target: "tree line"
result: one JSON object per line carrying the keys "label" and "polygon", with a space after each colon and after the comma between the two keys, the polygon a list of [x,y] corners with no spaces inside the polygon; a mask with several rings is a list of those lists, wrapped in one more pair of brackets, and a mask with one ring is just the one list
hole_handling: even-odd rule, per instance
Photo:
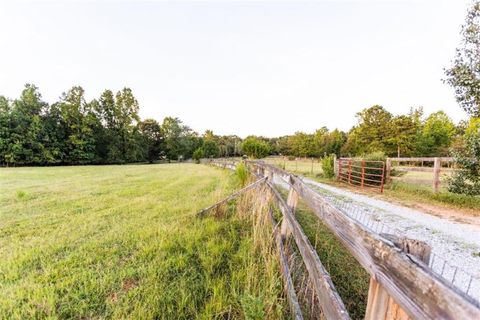
{"label": "tree line", "polygon": [[185,125],[178,118],[166,117],[161,124],[153,119],[141,120],[139,116],[139,105],[131,89],[125,88],[115,93],[106,89],[97,100],[86,101],[84,89],[78,85],[63,93],[58,102],[49,104],[44,101],[36,85],[27,84],[18,98],[12,100],[0,95],[0,164],[5,166],[18,165],[107,164],[141,162],[153,162],[162,159],[171,159],[178,160],[191,158],[195,150],[202,150],[202,155],[209,157],[240,155],[240,138],[235,136],[214,136],[210,130],[201,136]]}
{"label": "tree line", "polygon": [[219,136],[208,130],[201,136],[177,118],[167,117],[160,123],[153,119],[140,120],[138,102],[129,88],[125,88],[115,93],[106,89],[97,100],[86,101],[84,89],[76,85],[62,95],[57,103],[50,104],[46,103],[35,85],[27,84],[18,98],[12,100],[0,95],[0,164],[5,165],[107,164],[155,161],[161,159],[174,160],[237,156],[245,154],[257,158],[269,155],[284,155],[302,157],[321,157],[332,154],[339,156],[356,156],[379,151],[389,156],[447,156],[454,145],[460,145],[470,123],[463,121],[456,125],[442,110],[424,117],[422,108],[411,109],[408,114],[395,116],[383,107],[376,105],[357,113],[358,124],[346,133],[337,129],[330,131],[325,126],[312,133],[298,132],[292,135],[271,138],[251,136],[244,139],[234,135]]}
{"label": "tree line", "polygon": [[139,104],[131,89],[125,88],[115,93],[106,89],[97,100],[86,101],[83,87],[76,86],[64,93],[57,102],[50,104],[46,103],[35,85],[27,84],[18,98],[12,100],[0,95],[0,163],[5,166],[16,165],[106,164],[141,162],[153,162],[161,159],[174,160],[237,156],[245,154],[257,158],[269,155],[285,155],[301,157],[321,157],[332,154],[339,156],[356,156],[379,151],[389,156],[447,156],[452,145],[459,144],[468,128],[468,122],[462,122],[457,125],[441,110],[424,118],[422,108],[412,109],[408,114],[395,116],[383,107],[376,105],[357,113],[358,124],[346,133],[337,129],[330,131],[325,126],[312,133],[298,132],[292,135],[271,138],[251,136],[244,139],[234,135],[219,136],[208,130],[201,136],[177,118],[167,117],[160,123],[153,119],[141,120],[139,116]]}
{"label": "tree line", "polygon": [[423,156],[447,156],[450,149],[463,134],[468,124],[464,121],[457,125],[442,111],[435,112],[427,117],[423,117],[423,108],[412,109],[408,114],[395,116],[383,107],[378,105],[374,105],[357,113],[358,123],[346,133],[337,129],[330,131],[325,127],[321,128],[310,134],[298,132],[293,135],[281,137],[275,143],[277,153],[302,157],[322,157],[333,153],[339,156],[359,156],[374,152],[382,152],[386,155],[394,157]]}

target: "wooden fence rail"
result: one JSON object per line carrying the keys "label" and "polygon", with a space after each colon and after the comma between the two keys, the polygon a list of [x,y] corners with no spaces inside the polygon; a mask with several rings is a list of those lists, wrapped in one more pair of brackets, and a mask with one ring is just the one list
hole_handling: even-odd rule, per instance
{"label": "wooden fence rail", "polygon": [[[435,273],[417,256],[408,252],[386,236],[379,235],[372,233],[356,221],[340,211],[307,185],[298,177],[274,166],[256,161],[246,161],[248,167],[256,174],[269,177],[267,183],[277,199],[279,196],[272,184],[272,179],[281,178],[289,184],[298,197],[302,199],[314,213],[330,230],[341,242],[393,301],[399,305],[411,319],[480,319],[480,306],[477,302],[460,291]],[[327,319],[345,319],[349,314],[344,315],[341,301],[337,295],[335,289],[317,256],[302,236],[303,232],[297,222],[291,209],[283,200],[276,201],[294,237],[298,247],[302,246],[302,256],[310,265],[309,276],[317,277],[315,287]],[[395,319],[385,314],[384,319]],[[329,306],[333,300],[337,305]]]}
{"label": "wooden fence rail", "polygon": [[328,273],[321,262],[315,250],[304,233],[300,225],[297,221],[291,208],[285,202],[271,182],[267,182],[270,191],[273,195],[276,203],[282,212],[283,218],[287,223],[289,231],[291,232],[301,255],[306,268],[308,272],[309,278],[313,285],[323,312],[327,319],[350,319],[347,311]]}
{"label": "wooden fence rail", "polygon": [[[441,171],[445,171],[446,169],[442,167],[442,163],[454,163],[454,159],[450,157],[414,157],[410,158],[387,158],[386,163],[386,179],[388,183],[391,179],[392,181],[391,170],[393,169],[397,171],[408,172],[433,172],[432,184],[432,188],[434,192],[438,192],[440,188],[440,179]],[[399,166],[400,163],[406,163],[415,163],[422,162],[422,167],[415,166]],[[423,167],[423,163],[433,163],[433,167]],[[396,162],[397,166],[393,166]],[[449,168],[448,171],[452,171]]]}
{"label": "wooden fence rail", "polygon": [[298,177],[273,166],[258,162],[247,162],[254,167],[259,167],[281,177],[287,177],[292,187],[318,217],[337,237],[364,268],[413,319],[480,319],[480,308],[477,302],[460,291],[433,272],[426,264],[414,256],[403,251],[390,240],[370,232],[354,220],[337,209],[307,185]]}

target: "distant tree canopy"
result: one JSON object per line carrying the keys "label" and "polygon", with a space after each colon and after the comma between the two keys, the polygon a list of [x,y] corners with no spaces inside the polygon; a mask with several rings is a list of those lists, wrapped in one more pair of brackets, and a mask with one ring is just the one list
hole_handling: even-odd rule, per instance
{"label": "distant tree canopy", "polygon": [[27,83],[19,98],[11,100],[0,95],[0,165],[106,164],[113,163],[154,162],[160,159],[174,160],[238,156],[244,154],[258,159],[271,154],[304,157],[322,157],[332,154],[339,156],[357,156],[378,151],[390,156],[443,156],[448,154],[451,146],[458,143],[468,128],[468,124],[456,126],[443,111],[435,112],[424,119],[422,108],[412,109],[408,114],[395,116],[381,106],[375,105],[357,113],[358,123],[348,132],[321,127],[312,133],[298,132],[292,135],[273,138],[250,136],[243,140],[236,135],[218,136],[208,129],[202,136],[195,132],[178,118],[167,117],[160,123],[153,119],[141,120],[138,114],[140,106],[130,89],[124,88],[116,93],[106,89],[97,100],[86,101],[83,89],[76,85],[62,95],[58,101],[50,105],[44,101],[37,87]]}
{"label": "distant tree canopy", "polygon": [[45,165],[68,164],[108,164],[112,163],[153,162],[163,158],[174,160],[191,158],[195,150],[201,148],[204,155],[216,157],[240,155],[239,145],[242,139],[235,136],[216,136],[210,131],[203,137],[184,125],[179,118],[166,117],[160,125],[155,119],[140,120],[138,102],[129,88],[125,88],[115,93],[106,89],[97,100],[86,101],[83,88],[78,86],[73,87],[62,95],[59,101],[50,105],[44,101],[37,87],[27,83],[19,98],[10,100],[0,95],[0,165]]}

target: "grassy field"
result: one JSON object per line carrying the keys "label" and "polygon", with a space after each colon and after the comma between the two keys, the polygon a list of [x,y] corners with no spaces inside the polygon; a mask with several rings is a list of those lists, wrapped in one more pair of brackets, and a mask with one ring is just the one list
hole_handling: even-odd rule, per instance
{"label": "grassy field", "polygon": [[224,319],[228,318],[277,319],[285,317],[285,302],[282,297],[282,283],[275,263],[264,264],[266,257],[256,249],[250,220],[234,216],[223,219],[208,218],[199,219],[194,216],[196,212],[221,198],[238,186],[230,173],[203,165],[185,164],[139,165],[33,168],[11,168],[0,171],[0,319],[51,319],[64,318],[87,319],[111,318],[154,319]]}
{"label": "grassy field", "polygon": [[295,160],[289,160],[285,157],[272,157],[274,156],[263,159],[265,162],[279,167],[290,172],[301,175],[314,178],[320,176],[323,172],[320,160],[319,158],[299,158]]}
{"label": "grassy field", "polygon": [[[432,190],[432,185],[434,177],[433,171],[431,172],[415,172],[409,171],[411,172],[401,172],[401,175],[394,177],[393,176],[394,180],[403,183],[414,185],[418,185],[431,188]],[[447,191],[447,186],[448,182],[447,181],[448,177],[452,175],[452,171],[442,171],[440,177],[440,191]]]}

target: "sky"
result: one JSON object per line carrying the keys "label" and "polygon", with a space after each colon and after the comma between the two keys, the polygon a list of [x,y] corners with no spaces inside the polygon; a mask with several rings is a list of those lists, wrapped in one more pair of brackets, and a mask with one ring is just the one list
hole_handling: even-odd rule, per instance
{"label": "sky", "polygon": [[199,133],[211,128],[216,135],[236,134],[242,137],[252,134],[270,137],[291,134],[297,131],[311,132],[323,126],[348,130],[357,123],[355,113],[378,103],[395,115],[407,113],[411,107],[423,106],[426,114],[443,109],[455,122],[467,118],[454,99],[454,90],[442,82],[445,68],[449,67],[461,39],[459,33],[471,0],[355,0],[319,1],[209,1],[181,1],[117,2],[113,1],[47,2],[0,2],[0,94],[12,98],[18,97],[25,83],[33,83],[39,87],[44,100],[51,103],[56,102],[62,93],[77,84],[85,89],[87,99],[97,98],[104,89],[118,90],[129,86],[140,103],[140,117],[162,121],[165,116],[179,117],[183,122]]}

